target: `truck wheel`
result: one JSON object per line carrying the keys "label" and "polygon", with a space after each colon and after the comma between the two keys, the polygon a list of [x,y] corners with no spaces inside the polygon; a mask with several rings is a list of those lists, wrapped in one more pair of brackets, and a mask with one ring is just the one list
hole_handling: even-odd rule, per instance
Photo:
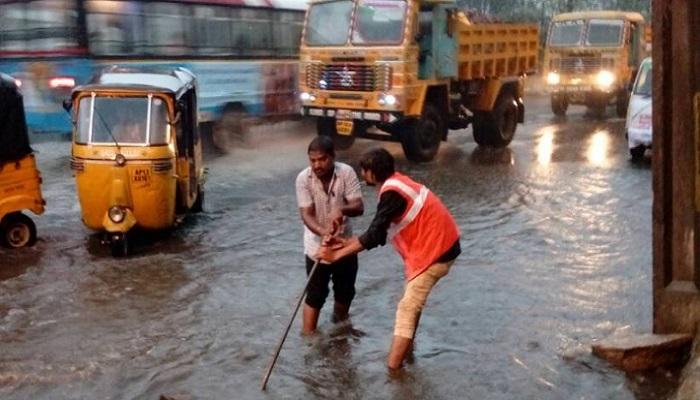
{"label": "truck wheel", "polygon": [[19,248],[27,246],[32,246],[36,241],[36,226],[30,218],[23,214],[18,212],[18,213],[7,214],[0,225],[2,233],[2,244],[11,248]]}
{"label": "truck wheel", "polygon": [[491,112],[478,112],[474,113],[473,132],[474,140],[481,146],[491,146],[501,148],[506,146],[512,141],[517,126],[518,112],[518,107],[517,103],[511,94],[507,93],[500,96],[499,97],[494,108]]}
{"label": "truck wheel", "polygon": [[418,119],[406,121],[405,127],[400,134],[402,146],[407,159],[414,162],[427,162],[432,160],[438,152],[441,140],[446,135],[446,127],[437,109],[430,104],[426,104],[422,116]]}
{"label": "truck wheel", "polygon": [[331,137],[334,143],[335,150],[345,150],[349,148],[353,145],[355,140],[355,136],[351,135],[339,135],[336,130],[335,119],[331,118],[317,118],[317,134],[319,135]]}
{"label": "truck wheel", "polygon": [[628,91],[622,90],[617,93],[616,99],[616,113],[619,118],[624,118],[626,117],[629,98]]}
{"label": "truck wheel", "polygon": [[550,96],[550,100],[552,112],[557,116],[561,117],[565,116],[568,108],[568,101],[565,97],[559,96]]}

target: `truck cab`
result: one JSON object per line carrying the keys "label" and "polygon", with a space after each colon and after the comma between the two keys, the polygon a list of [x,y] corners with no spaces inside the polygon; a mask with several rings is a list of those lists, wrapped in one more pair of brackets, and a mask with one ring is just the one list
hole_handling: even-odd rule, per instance
{"label": "truck cab", "polygon": [[460,129],[474,123],[474,136],[479,144],[501,147],[509,143],[524,111],[522,100],[522,79],[527,71],[534,71],[537,57],[537,26],[521,24],[472,24],[453,1],[378,0],[324,0],[311,3],[306,16],[301,43],[299,89],[302,115],[316,117],[318,134],[332,136],[340,149],[350,147],[356,137],[400,142],[408,159],[412,161],[430,161],[437,152],[441,141],[445,140],[449,129]]}
{"label": "truck cab", "polygon": [[617,117],[625,117],[629,98],[629,87],[635,76],[637,67],[647,54],[645,22],[643,17],[640,13],[611,11],[591,11],[560,14],[553,18],[548,31],[544,62],[544,73],[551,101],[552,112],[558,116],[564,116],[570,104],[585,105],[597,116],[604,116],[608,104],[615,104]]}

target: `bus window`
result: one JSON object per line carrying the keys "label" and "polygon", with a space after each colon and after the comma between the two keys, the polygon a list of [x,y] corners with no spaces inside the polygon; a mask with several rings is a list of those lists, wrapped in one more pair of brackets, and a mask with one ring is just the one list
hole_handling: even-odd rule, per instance
{"label": "bus window", "polygon": [[231,28],[232,22],[228,8],[216,6],[194,6],[194,34],[193,45],[199,55],[219,55],[231,53]]}
{"label": "bus window", "polygon": [[135,3],[130,2],[100,1],[87,1],[87,24],[89,48],[92,53],[98,55],[115,55],[134,54],[138,52],[139,43],[143,41],[143,35],[138,22],[138,12],[135,8]]}
{"label": "bus window", "polygon": [[280,11],[276,13],[274,21],[272,25],[273,31],[273,44],[277,49],[277,54],[283,56],[291,56],[295,55],[299,46],[299,39],[301,35],[303,20],[303,16],[297,12],[289,11]]}
{"label": "bus window", "polygon": [[0,7],[0,49],[6,50],[57,51],[64,49],[77,47],[77,12],[74,7],[73,1],[67,0],[43,0],[27,2],[11,2]]}
{"label": "bus window", "polygon": [[242,55],[258,56],[273,55],[273,53],[270,49],[271,35],[269,11],[264,9],[246,9],[242,8],[233,11],[234,20],[235,18],[233,33],[233,46],[243,53]]}
{"label": "bus window", "polygon": [[170,55],[184,55],[188,53],[186,43],[186,38],[185,33],[187,29],[187,21],[184,16],[183,10],[184,6],[179,4],[163,3],[151,3],[146,5],[145,25],[147,30],[148,45],[146,51],[147,54]]}

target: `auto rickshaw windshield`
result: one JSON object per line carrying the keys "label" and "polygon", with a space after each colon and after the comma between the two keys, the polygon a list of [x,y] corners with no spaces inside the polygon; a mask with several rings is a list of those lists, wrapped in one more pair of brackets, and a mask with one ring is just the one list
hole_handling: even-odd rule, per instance
{"label": "auto rickshaw windshield", "polygon": [[163,100],[155,96],[141,97],[113,97],[94,95],[80,99],[77,118],[78,122],[75,140],[78,143],[88,143],[112,145],[116,142],[120,145],[156,145],[167,144],[170,132],[168,121],[167,106]]}

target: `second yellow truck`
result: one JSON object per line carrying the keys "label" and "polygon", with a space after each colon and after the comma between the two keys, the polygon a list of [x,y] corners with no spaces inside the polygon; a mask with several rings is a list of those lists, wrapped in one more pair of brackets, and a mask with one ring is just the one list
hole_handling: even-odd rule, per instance
{"label": "second yellow truck", "polygon": [[479,145],[505,147],[511,142],[518,123],[524,119],[523,78],[536,70],[538,49],[538,26],[529,24],[475,24],[451,1],[379,0],[334,0],[313,2],[310,6],[305,21],[300,54],[300,95],[302,102],[302,115],[318,117],[318,134],[332,136],[339,148],[350,147],[355,137],[401,142],[407,159],[420,162],[433,160],[449,129],[463,129],[472,123],[474,139]]}

